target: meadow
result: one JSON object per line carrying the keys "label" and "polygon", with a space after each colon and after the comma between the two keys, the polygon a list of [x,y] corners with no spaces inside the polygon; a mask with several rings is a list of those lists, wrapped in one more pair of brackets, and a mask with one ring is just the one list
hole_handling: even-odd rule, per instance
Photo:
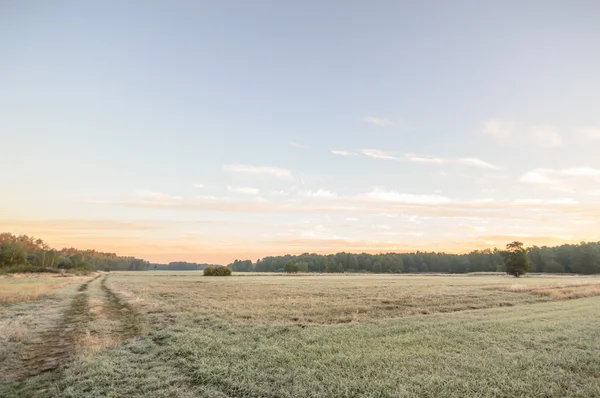
{"label": "meadow", "polygon": [[[0,396],[31,397],[427,397],[600,397],[600,277],[529,275],[518,279],[502,275],[314,275],[236,274],[230,277],[206,277],[194,272],[115,272],[68,278],[69,283],[50,277],[7,277],[0,279],[0,345]],[[37,285],[53,285],[38,296],[25,294],[17,286]]]}

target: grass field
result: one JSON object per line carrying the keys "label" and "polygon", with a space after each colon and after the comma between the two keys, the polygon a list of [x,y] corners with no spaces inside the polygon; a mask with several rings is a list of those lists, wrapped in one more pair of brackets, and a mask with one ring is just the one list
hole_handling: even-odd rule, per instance
{"label": "grass field", "polygon": [[[27,300],[5,299],[0,305],[0,396],[32,397],[466,397],[600,397],[600,278],[532,276],[517,279],[499,275],[455,276],[355,275],[243,275],[228,277],[204,277],[196,273],[131,273],[102,274],[58,286],[50,294]],[[26,284],[27,278],[0,279],[0,286]]]}

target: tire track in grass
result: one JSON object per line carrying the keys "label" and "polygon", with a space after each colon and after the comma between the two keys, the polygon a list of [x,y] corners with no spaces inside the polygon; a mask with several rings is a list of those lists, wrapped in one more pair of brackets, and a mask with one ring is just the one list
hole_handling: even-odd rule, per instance
{"label": "tire track in grass", "polygon": [[64,313],[58,326],[40,334],[38,341],[25,347],[21,356],[21,365],[11,379],[19,381],[57,369],[77,353],[80,348],[79,344],[90,330],[93,322],[97,320],[95,315],[90,311],[88,288],[92,283],[99,283],[102,293],[103,314],[109,319],[117,322],[118,326],[110,331],[110,335],[106,337],[117,343],[130,339],[141,333],[142,329],[142,317],[125,301],[120,299],[106,284],[109,275],[103,276],[99,275],[83,283],[78,289],[78,294],[73,298],[69,307]]}
{"label": "tire track in grass", "polygon": [[26,378],[38,375],[55,369],[67,360],[76,350],[76,344],[79,338],[85,331],[87,326],[92,319],[89,309],[88,297],[86,292],[89,285],[98,279],[100,274],[84,283],[79,287],[77,295],[73,299],[71,304],[64,314],[58,326],[45,332],[41,333],[39,341],[25,347],[24,351],[21,358],[21,365],[15,376],[16,380],[22,380]]}
{"label": "tire track in grass", "polygon": [[104,300],[104,310],[109,317],[119,320],[119,329],[114,331],[118,340],[123,341],[134,337],[141,333],[142,329],[142,317],[124,300],[123,300],[110,289],[106,284],[109,275],[105,275],[101,282],[101,288],[105,295]]}

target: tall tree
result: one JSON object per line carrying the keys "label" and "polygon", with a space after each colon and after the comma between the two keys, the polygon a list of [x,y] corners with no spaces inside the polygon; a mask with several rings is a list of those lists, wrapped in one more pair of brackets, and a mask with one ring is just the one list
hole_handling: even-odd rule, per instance
{"label": "tall tree", "polygon": [[527,251],[523,246],[522,242],[515,241],[506,245],[506,249],[503,254],[504,256],[505,272],[516,277],[523,275],[529,270],[530,266],[530,261],[528,256]]}

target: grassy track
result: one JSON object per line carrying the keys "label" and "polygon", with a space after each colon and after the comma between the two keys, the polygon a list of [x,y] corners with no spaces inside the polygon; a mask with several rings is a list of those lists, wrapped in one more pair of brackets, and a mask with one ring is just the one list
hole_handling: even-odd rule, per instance
{"label": "grassy track", "polygon": [[[162,278],[123,274],[109,276],[106,287],[129,301],[129,305],[147,321],[147,330],[136,338],[78,357],[57,371],[4,386],[0,393],[9,396],[47,396],[92,397],[96,396],[263,397],[600,397],[600,296],[563,300],[536,291],[558,290],[579,285],[588,292],[598,279],[531,278],[519,280],[497,277],[323,277],[296,277],[282,278],[256,277],[224,278],[180,277]],[[359,305],[371,315],[359,314],[356,318],[336,317],[334,310]],[[329,299],[332,318],[324,322],[327,312],[315,311],[315,306],[326,306]],[[396,303],[393,310],[370,310],[386,304],[381,301]],[[271,308],[266,298],[283,295]],[[247,318],[248,305],[256,307],[254,317]],[[220,310],[218,305],[226,296],[231,299]],[[471,300],[473,309],[464,304],[465,296]],[[511,304],[502,306],[492,304],[498,300]],[[414,303],[409,311],[401,308]]]}

